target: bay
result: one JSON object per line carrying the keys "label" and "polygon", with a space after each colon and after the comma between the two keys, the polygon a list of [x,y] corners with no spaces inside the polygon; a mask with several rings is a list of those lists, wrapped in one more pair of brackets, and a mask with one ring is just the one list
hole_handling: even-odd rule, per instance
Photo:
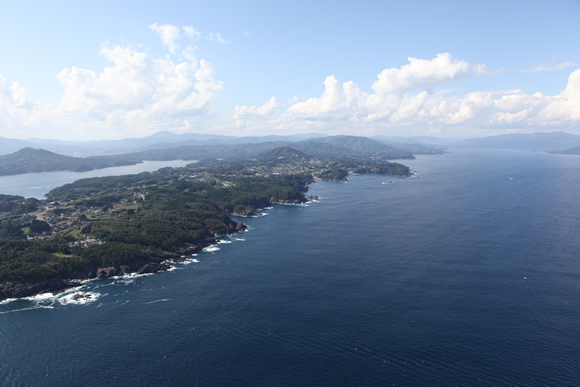
{"label": "bay", "polygon": [[109,176],[116,176],[146,172],[152,172],[164,167],[182,167],[193,162],[192,161],[174,160],[172,161],[145,161],[138,164],[125,166],[113,167],[82,172],[64,171],[57,171],[4,176],[0,176],[0,194],[11,195],[18,195],[26,198],[33,197],[39,199],[44,199],[46,194],[52,189],[74,181],[86,178]]}
{"label": "bay", "polygon": [[366,175],[349,177],[350,183],[322,182],[311,185],[309,195],[319,195],[321,201],[303,206],[275,206],[263,217],[242,219],[251,227],[247,233],[235,235],[195,257],[197,261],[157,275],[99,281],[85,285],[81,291],[94,296],[92,302],[74,304],[66,294],[51,298],[0,303],[0,379],[4,385],[370,385],[580,385],[580,314],[579,251],[580,206],[576,195],[580,186],[580,163],[576,157],[523,152],[459,151],[439,156],[422,156],[404,163],[419,171],[416,178],[396,178]]}

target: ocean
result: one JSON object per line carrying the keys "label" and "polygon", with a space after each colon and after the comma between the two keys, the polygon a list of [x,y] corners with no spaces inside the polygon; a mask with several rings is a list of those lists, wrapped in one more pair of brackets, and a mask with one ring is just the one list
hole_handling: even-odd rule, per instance
{"label": "ocean", "polygon": [[278,205],[264,211],[265,216],[240,219],[250,226],[247,233],[230,236],[170,272],[90,282],[77,291],[93,296],[89,301],[75,302],[69,293],[0,303],[0,384],[8,386],[157,386],[161,385],[286,386],[365,386],[580,385],[580,200],[580,161],[578,157],[526,152],[466,150],[402,161],[419,172],[412,179],[373,175],[349,176],[350,183],[320,182],[311,185],[308,195],[319,195],[320,201],[301,206]]}

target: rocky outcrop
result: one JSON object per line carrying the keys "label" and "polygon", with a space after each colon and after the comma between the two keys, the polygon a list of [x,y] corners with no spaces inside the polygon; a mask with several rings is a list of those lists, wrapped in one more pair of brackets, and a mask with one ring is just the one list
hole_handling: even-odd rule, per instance
{"label": "rocky outcrop", "polygon": [[55,294],[63,291],[70,287],[75,286],[67,281],[60,279],[55,279],[51,280],[31,283],[7,282],[0,284],[0,301],[9,298],[19,298],[32,296],[41,293],[51,292]]}
{"label": "rocky outcrop", "polygon": [[145,265],[138,270],[137,270],[136,274],[141,274],[156,273],[160,271],[164,271],[169,269],[172,267],[162,262],[161,263],[153,262],[152,262]]}
{"label": "rocky outcrop", "polygon": [[306,202],[306,199],[302,198],[303,199],[280,200],[282,199],[272,199],[270,202],[274,204],[301,204]]}

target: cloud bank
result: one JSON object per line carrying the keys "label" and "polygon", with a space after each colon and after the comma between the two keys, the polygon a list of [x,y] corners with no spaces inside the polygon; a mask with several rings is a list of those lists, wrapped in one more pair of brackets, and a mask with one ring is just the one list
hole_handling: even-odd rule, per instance
{"label": "cloud bank", "polygon": [[[296,97],[288,101],[288,108],[280,112],[282,105],[273,95],[263,106],[236,105],[233,115],[226,108],[212,116],[214,127],[201,130],[218,130],[222,133],[238,133],[265,134],[275,131],[299,132],[315,130],[337,133],[390,133],[411,134],[444,132],[450,134],[472,134],[477,130],[492,130],[496,133],[509,130],[529,131],[575,129],[580,122],[580,68],[570,74],[566,88],[557,95],[548,96],[541,93],[527,94],[520,90],[501,90],[477,91],[455,96],[437,90],[468,79],[492,76],[496,73],[481,64],[475,65],[444,52],[431,59],[408,58],[409,63],[399,68],[388,68],[379,73],[370,93],[364,91],[352,81],[342,83],[331,74],[326,78],[322,95],[299,102]],[[142,48],[102,45],[100,54],[111,64],[100,72],[74,67],[63,69],[57,76],[64,89],[62,100],[55,106],[28,99],[28,91],[16,81],[9,85],[0,73],[0,135],[8,137],[38,137],[99,138],[147,135],[159,130],[185,131],[213,110],[211,102],[224,88],[224,83],[216,79],[212,64],[194,55],[195,48],[189,46],[178,55],[175,41],[182,33],[193,39],[200,39],[201,34],[192,27],[185,26],[180,29],[174,26],[153,24],[149,27],[159,33],[163,43],[181,59],[178,63],[169,57],[156,58]]]}
{"label": "cloud bank", "polygon": [[290,127],[292,123],[301,122],[301,127],[313,126],[319,128],[337,124],[366,129],[415,127],[432,128],[510,129],[566,126],[580,121],[580,69],[570,75],[566,89],[556,96],[546,96],[540,93],[529,95],[519,90],[484,91],[468,93],[462,97],[443,97],[432,92],[436,87],[476,77],[494,75],[483,64],[472,65],[463,60],[454,59],[449,53],[443,53],[430,60],[409,58],[409,64],[396,68],[385,69],[379,75],[372,87],[374,93],[365,93],[352,81],[341,84],[334,76],[328,76],[324,82],[325,90],[321,96],[293,104],[285,111],[277,122],[279,128]]}

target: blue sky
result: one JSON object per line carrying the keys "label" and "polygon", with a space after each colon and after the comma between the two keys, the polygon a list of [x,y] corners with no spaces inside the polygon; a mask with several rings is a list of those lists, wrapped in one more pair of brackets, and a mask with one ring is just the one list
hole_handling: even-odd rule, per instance
{"label": "blue sky", "polygon": [[256,2],[145,2],[79,2],[4,2],[0,16],[0,136],[11,138],[37,137],[80,140],[147,136],[159,130],[236,135],[256,135],[318,132],[338,134],[469,137],[509,133],[563,130],[580,135],[580,1],[377,1],[360,3],[328,1]]}

